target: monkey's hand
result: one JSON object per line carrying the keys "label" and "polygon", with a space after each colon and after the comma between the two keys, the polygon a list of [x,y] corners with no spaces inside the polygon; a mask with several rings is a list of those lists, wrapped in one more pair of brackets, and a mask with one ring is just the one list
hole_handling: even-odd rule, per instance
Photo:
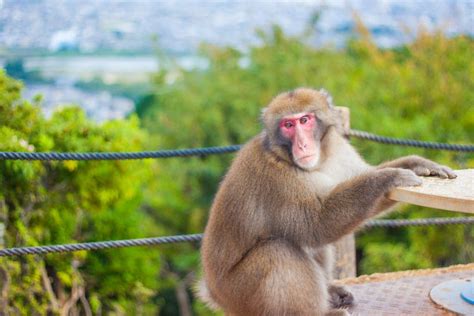
{"label": "monkey's hand", "polygon": [[396,204],[396,201],[391,200],[387,198],[388,193],[395,187],[400,186],[414,186],[421,185],[422,181],[413,171],[408,169],[394,168],[386,168],[377,170],[380,173],[385,177],[389,179],[386,183],[388,184],[385,189],[383,196],[376,201],[373,210],[372,215],[377,215],[389,209]]}
{"label": "monkey's hand", "polygon": [[407,169],[393,168],[386,168],[380,171],[384,172],[386,176],[392,178],[387,188],[388,192],[395,187],[402,186],[418,186],[422,184],[422,180],[417,176],[417,174],[412,171]]}
{"label": "monkey's hand", "polygon": [[396,168],[410,169],[416,174],[420,176],[437,176],[444,179],[448,178],[452,179],[457,177],[453,170],[448,167],[418,156],[414,155],[411,156],[403,157],[383,164],[378,167],[383,168],[389,167]]}
{"label": "monkey's hand", "polygon": [[354,302],[354,298],[351,292],[346,289],[345,287],[336,285],[330,285],[328,289],[329,294],[330,298],[330,303],[333,308],[339,308],[352,306]]}
{"label": "monkey's hand", "polygon": [[427,159],[420,157],[416,156],[407,157],[408,161],[409,169],[413,170],[417,175],[422,176],[437,176],[444,179],[447,178],[452,179],[457,177],[453,170],[446,166],[439,164]]}

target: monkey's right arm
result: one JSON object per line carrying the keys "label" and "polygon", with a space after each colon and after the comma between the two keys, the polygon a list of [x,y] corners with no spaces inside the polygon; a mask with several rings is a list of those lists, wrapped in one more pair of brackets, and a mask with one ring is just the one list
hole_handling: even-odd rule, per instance
{"label": "monkey's right arm", "polygon": [[410,170],[394,168],[386,168],[382,169],[369,171],[357,177],[342,183],[335,187],[324,201],[323,205],[318,217],[317,229],[315,231],[317,240],[321,244],[327,244],[333,242],[352,231],[365,220],[377,214],[380,210],[376,209],[379,203],[390,190],[397,186],[414,186],[419,185],[423,182]]}

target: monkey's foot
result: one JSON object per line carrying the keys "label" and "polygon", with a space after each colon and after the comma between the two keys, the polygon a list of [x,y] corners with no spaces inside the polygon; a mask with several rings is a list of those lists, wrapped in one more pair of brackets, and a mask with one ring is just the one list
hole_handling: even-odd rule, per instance
{"label": "monkey's foot", "polygon": [[333,308],[337,308],[346,307],[352,306],[354,303],[354,298],[351,292],[348,291],[345,287],[341,286],[334,285],[330,285],[328,289],[330,297],[330,303]]}
{"label": "monkey's foot", "polygon": [[347,311],[343,309],[335,309],[331,310],[323,315],[326,316],[350,316],[351,314]]}

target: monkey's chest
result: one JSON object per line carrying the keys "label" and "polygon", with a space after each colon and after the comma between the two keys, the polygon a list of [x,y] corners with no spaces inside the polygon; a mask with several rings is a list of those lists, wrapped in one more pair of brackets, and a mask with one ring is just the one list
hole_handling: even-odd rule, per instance
{"label": "monkey's chest", "polygon": [[328,195],[338,184],[344,181],[344,179],[323,173],[319,172],[311,172],[306,175],[302,180],[302,184],[307,191],[311,194],[315,194],[319,197],[324,197]]}

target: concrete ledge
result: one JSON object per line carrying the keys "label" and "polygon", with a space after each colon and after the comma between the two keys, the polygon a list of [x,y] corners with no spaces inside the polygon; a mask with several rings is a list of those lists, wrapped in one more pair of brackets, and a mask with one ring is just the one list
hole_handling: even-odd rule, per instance
{"label": "concrete ledge", "polygon": [[353,315],[384,315],[388,316],[409,315],[455,315],[432,302],[429,296],[430,290],[439,283],[449,280],[456,279],[462,279],[473,277],[474,273],[474,263],[469,264],[452,266],[451,267],[434,269],[414,270],[389,273],[378,273],[371,275],[365,275],[355,278],[342,279],[337,281],[337,283],[346,285],[355,296],[356,305],[349,310]]}

